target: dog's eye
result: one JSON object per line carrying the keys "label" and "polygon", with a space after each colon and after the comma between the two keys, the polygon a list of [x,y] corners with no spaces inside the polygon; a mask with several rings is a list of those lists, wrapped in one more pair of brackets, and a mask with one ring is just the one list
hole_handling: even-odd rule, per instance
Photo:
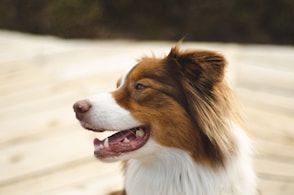
{"label": "dog's eye", "polygon": [[135,89],[138,90],[143,90],[147,87],[143,85],[144,84],[138,83],[135,85]]}

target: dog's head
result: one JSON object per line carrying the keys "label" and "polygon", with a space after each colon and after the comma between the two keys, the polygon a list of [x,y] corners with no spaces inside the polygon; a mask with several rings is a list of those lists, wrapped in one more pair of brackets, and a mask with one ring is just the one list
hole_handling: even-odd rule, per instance
{"label": "dog's head", "polygon": [[195,161],[208,164],[212,166],[222,164],[225,157],[234,151],[234,145],[230,138],[230,133],[227,126],[231,116],[230,94],[224,78],[226,63],[224,57],[212,51],[195,50],[179,51],[178,47],[174,47],[165,58],[143,58],[125,75],[118,81],[116,91],[100,94],[75,103],[74,108],[77,118],[84,128],[94,131],[112,131],[116,133],[104,140],[94,139],[95,155],[98,159],[106,161],[125,160],[132,158],[142,158],[146,156],[155,154],[161,146],[176,148],[188,152]]}

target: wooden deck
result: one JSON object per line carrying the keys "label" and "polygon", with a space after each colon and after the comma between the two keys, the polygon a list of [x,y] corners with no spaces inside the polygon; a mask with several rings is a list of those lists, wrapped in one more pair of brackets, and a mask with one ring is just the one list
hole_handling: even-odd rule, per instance
{"label": "wooden deck", "polygon": [[[114,89],[116,79],[140,56],[154,53],[159,56],[168,52],[173,43],[161,42],[103,41],[76,40],[68,41],[50,37],[40,37],[8,32],[0,30],[0,180],[0,194],[11,195],[18,194],[22,195],[43,194],[94,194],[98,195],[103,194],[108,190],[118,188],[122,185],[122,180],[119,170],[119,163],[107,164],[96,161],[92,154],[92,140],[96,134],[82,130],[75,118],[72,109],[72,104],[79,99],[95,93]],[[243,105],[247,123],[256,145],[256,153],[254,161],[259,178],[259,187],[264,195],[294,195],[294,47],[225,44],[185,43],[183,47],[203,48],[216,50],[226,55],[230,63],[229,78]]]}

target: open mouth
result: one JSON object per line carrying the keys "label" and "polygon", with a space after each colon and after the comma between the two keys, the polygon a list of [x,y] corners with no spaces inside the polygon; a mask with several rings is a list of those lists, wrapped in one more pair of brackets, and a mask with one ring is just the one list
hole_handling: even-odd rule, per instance
{"label": "open mouth", "polygon": [[[102,159],[119,156],[120,155],[124,153],[133,151],[138,149],[142,147],[147,141],[149,137],[150,133],[150,131],[148,127],[144,126],[139,126],[141,127],[137,127],[126,130],[120,131],[102,140],[95,138],[93,142],[94,144],[94,154],[98,159]],[[86,127],[83,125],[86,129],[91,130],[97,132],[101,132],[106,130],[100,129],[93,129],[88,126]]]}

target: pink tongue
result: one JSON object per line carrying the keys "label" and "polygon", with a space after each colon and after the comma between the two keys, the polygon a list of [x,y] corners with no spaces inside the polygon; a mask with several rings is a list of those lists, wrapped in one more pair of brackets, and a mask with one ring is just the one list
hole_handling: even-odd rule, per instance
{"label": "pink tongue", "polygon": [[131,129],[123,131],[118,132],[115,134],[104,139],[105,140],[100,140],[96,138],[94,140],[94,155],[99,159],[104,159],[110,157],[118,156],[122,154],[123,153],[133,151],[143,146],[147,141],[149,137],[149,132],[145,129],[137,128],[133,128],[135,129]]}

